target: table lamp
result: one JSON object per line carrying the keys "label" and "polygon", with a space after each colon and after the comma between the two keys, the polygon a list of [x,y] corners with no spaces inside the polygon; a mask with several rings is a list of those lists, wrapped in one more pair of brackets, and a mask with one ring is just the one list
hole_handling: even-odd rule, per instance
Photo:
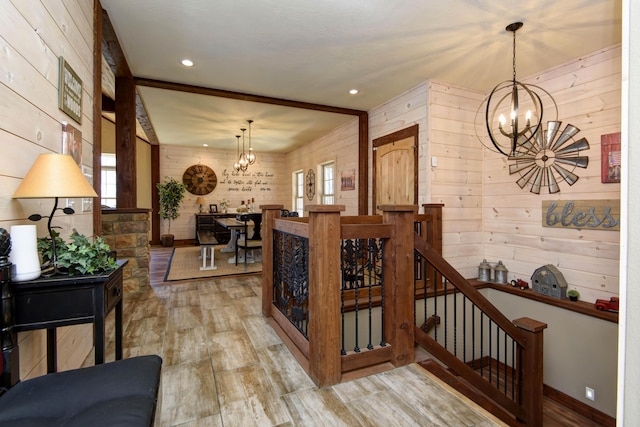
{"label": "table lamp", "polygon": [[83,174],[73,158],[69,154],[40,154],[15,192],[12,198],[54,198],[54,204],[50,216],[44,216],[37,214],[30,215],[28,220],[37,221],[43,218],[48,218],[47,226],[52,243],[52,249],[51,266],[44,266],[47,268],[51,267],[52,271],[46,275],[54,275],[60,273],[57,266],[57,261],[55,241],[51,224],[56,210],[60,209],[66,214],[72,214],[76,212],[70,207],[58,208],[58,198],[99,197]]}
{"label": "table lamp", "polygon": [[200,196],[196,198],[196,204],[200,205],[199,206],[199,213],[202,213],[203,209],[203,205],[205,204],[205,200],[204,197]]}

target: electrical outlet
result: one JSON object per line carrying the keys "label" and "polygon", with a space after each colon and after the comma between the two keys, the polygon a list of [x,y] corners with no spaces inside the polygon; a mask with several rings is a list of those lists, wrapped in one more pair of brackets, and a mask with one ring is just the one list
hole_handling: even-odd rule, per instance
{"label": "electrical outlet", "polygon": [[585,387],[585,398],[592,401],[595,401],[595,390],[589,387]]}

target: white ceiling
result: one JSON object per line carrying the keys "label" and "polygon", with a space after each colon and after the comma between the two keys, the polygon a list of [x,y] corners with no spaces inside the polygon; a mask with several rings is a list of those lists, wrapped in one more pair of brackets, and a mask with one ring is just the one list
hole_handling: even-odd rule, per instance
{"label": "white ceiling", "polygon": [[[520,79],[621,41],[621,0],[445,0],[100,0],[108,14],[134,76],[286,99],[367,111],[429,79],[483,91],[512,76],[512,34],[505,31],[505,26],[517,20],[525,23],[517,33],[517,72]],[[139,91],[160,144],[201,146],[204,142],[213,148],[236,149],[236,136],[249,118],[254,120],[252,138],[255,151],[289,151],[292,146],[309,142],[353,117],[139,86]],[[182,58],[192,59],[196,65],[188,69],[180,64]],[[352,87],[361,91],[355,96],[347,94]]]}

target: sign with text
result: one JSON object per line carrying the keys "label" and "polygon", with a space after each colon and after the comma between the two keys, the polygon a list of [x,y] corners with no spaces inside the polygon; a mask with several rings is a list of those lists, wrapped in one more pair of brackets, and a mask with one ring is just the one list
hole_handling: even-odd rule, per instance
{"label": "sign with text", "polygon": [[546,200],[542,202],[542,227],[586,229],[619,231],[620,227],[620,200]]}
{"label": "sign with text", "polygon": [[59,109],[66,113],[70,117],[81,125],[82,117],[82,81],[75,71],[71,67],[62,56],[59,59],[59,84],[58,88],[59,96]]}

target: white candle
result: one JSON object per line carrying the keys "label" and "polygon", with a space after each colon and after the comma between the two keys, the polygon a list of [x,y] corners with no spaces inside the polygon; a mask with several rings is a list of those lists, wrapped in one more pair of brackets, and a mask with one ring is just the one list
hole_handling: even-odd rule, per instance
{"label": "white candle", "polygon": [[37,237],[35,225],[17,225],[11,227],[11,249],[9,259],[13,264],[12,276],[12,280],[17,281],[24,281],[36,279],[40,276],[41,272],[40,262],[37,250]]}

